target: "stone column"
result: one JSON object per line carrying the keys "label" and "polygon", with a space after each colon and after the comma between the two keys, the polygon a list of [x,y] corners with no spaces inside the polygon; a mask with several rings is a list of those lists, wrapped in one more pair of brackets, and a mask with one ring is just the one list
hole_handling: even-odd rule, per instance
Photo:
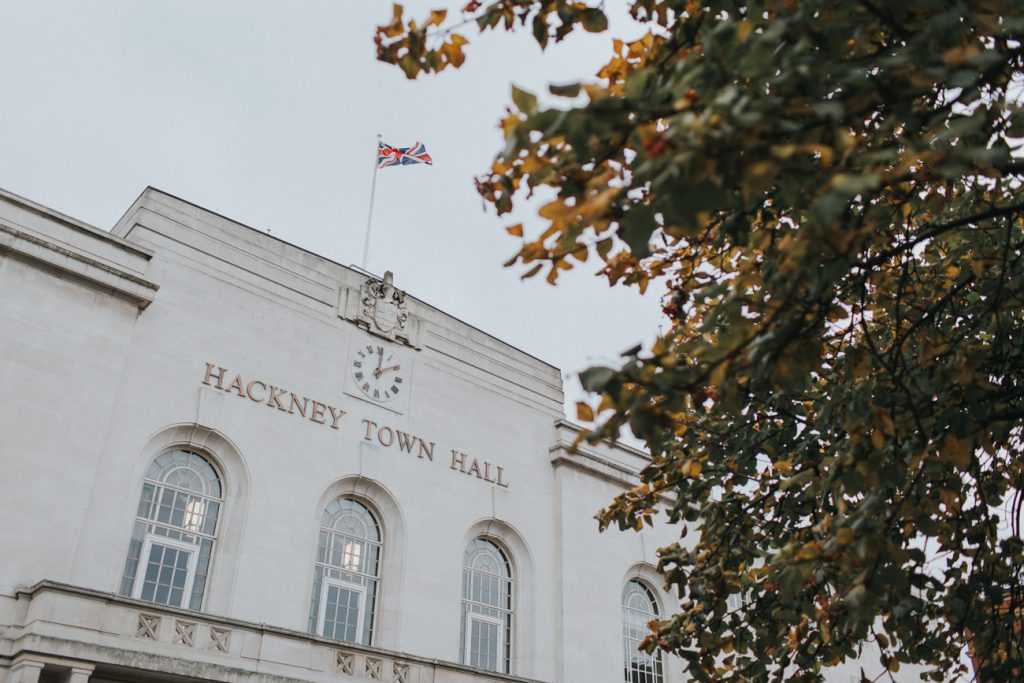
{"label": "stone column", "polygon": [[88,683],[90,677],[93,672],[94,668],[93,666],[83,666],[73,666],[70,671],[67,681],[67,683]]}
{"label": "stone column", "polygon": [[20,659],[11,666],[8,677],[8,683],[38,683],[44,663],[41,661],[26,659]]}

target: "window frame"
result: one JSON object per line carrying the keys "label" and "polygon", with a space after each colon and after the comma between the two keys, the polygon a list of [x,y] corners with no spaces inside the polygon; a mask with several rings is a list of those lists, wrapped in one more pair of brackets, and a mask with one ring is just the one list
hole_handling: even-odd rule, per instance
{"label": "window frame", "polygon": [[[187,603],[190,599],[195,578],[200,546],[182,540],[147,532],[141,547],[140,555],[131,597],[137,600],[144,600],[141,596],[146,582],[146,571],[150,564],[149,557],[152,551],[153,545],[157,545],[171,548],[187,553],[189,559],[186,571],[186,579],[182,594],[182,602],[178,604],[167,603],[165,605],[188,610]],[[164,603],[153,602],[146,600],[152,604],[163,605]]]}
{"label": "window frame", "polygon": [[[489,536],[479,535],[471,538],[464,547],[463,552],[461,597],[460,602],[461,612],[461,627],[464,631],[461,645],[460,662],[477,670],[508,675],[512,673],[514,639],[516,623],[516,602],[517,596],[515,567],[511,558],[511,554],[501,542]],[[496,624],[499,632],[499,651],[497,659],[498,669],[485,669],[471,664],[472,650],[472,631],[471,624],[473,620]],[[488,577],[507,584],[507,607],[474,600],[471,594],[467,598],[467,591],[472,589],[472,574]],[[496,550],[502,564],[507,572],[507,576],[470,566],[467,561],[466,554],[477,541],[486,543]],[[498,612],[500,616],[494,616],[473,610],[476,608]],[[470,582],[467,588],[467,578]]]}
{"label": "window frame", "polygon": [[[472,640],[472,622],[476,621],[482,623],[492,625],[497,628],[498,637],[497,642],[498,646],[498,650],[496,654],[496,661],[500,662],[504,658],[505,648],[505,627],[504,620],[500,617],[466,611],[465,615],[466,617],[466,629],[464,646],[467,657],[466,665],[482,671],[489,671],[489,670],[474,666],[468,661],[472,656],[473,652],[471,648]],[[499,671],[495,673],[508,673]]]}
{"label": "window frame", "polygon": [[[316,601],[316,612],[314,616],[311,603],[308,618],[307,632],[337,642],[369,647],[373,647],[379,636],[379,614],[381,607],[381,586],[383,582],[386,533],[379,511],[370,503],[362,498],[345,492],[330,499],[321,507],[317,525],[317,550],[314,556],[311,601]],[[356,641],[347,641],[324,635],[327,591],[330,585],[359,593],[360,599]],[[324,517],[330,507],[340,501],[348,501],[361,507],[370,518],[377,538],[355,536],[326,525]],[[364,565],[357,569],[345,565],[345,550],[341,551],[341,564],[335,565],[329,562],[334,544],[344,539],[351,539],[365,549],[376,548],[375,569],[372,575],[364,569],[373,551],[358,555],[358,562]],[[367,583],[362,584],[331,575],[331,571],[359,577]],[[323,534],[328,534],[327,543],[325,547],[326,561],[320,559],[320,545]],[[373,585],[371,607],[371,581]],[[366,630],[366,643],[362,640]]]}
{"label": "window frame", "polygon": [[[203,610],[210,595],[210,586],[220,543],[219,537],[227,501],[225,476],[219,462],[207,452],[185,444],[172,444],[161,449],[147,460],[134,510],[127,551],[120,576],[118,595],[150,604],[198,612]],[[185,586],[180,603],[153,601],[142,597],[153,544],[187,553],[189,558]],[[180,469],[188,469],[205,484],[197,488],[167,480]],[[181,524],[174,522],[175,502],[179,496],[201,501],[203,506],[200,512],[191,511],[189,501],[181,509]],[[203,573],[198,595],[194,595],[201,569]],[[138,556],[133,555],[133,546],[138,543]],[[166,509],[168,517],[161,520],[161,511]],[[171,493],[170,506],[164,496]],[[178,460],[179,454],[187,456],[184,461]],[[193,598],[197,598],[197,605],[192,606]],[[147,489],[151,489],[151,496],[147,498]],[[193,523],[197,518],[202,521],[198,524]]]}
{"label": "window frame", "polygon": [[[631,666],[642,660],[636,656],[640,653],[637,647],[641,641],[632,638],[628,632],[627,614],[632,613],[645,617],[644,623],[661,616],[661,606],[655,592],[641,576],[634,576],[627,579],[620,594],[621,624],[621,634],[620,641],[623,647],[624,662],[623,679],[626,683],[666,683],[665,661],[660,650],[656,648],[653,654],[647,654],[653,665],[651,671],[645,672]],[[642,590],[650,611],[641,612],[628,604],[627,599],[631,584],[634,584]],[[639,674],[643,678],[635,678],[632,674]],[[635,657],[630,660],[630,653]]]}
{"label": "window frame", "polygon": [[367,592],[367,587],[332,577],[325,576],[322,581],[318,611],[318,633],[321,637],[340,642],[348,642],[329,636],[325,633],[326,623],[327,596],[331,587],[359,594],[359,600],[356,625],[356,633],[362,634],[365,625]]}

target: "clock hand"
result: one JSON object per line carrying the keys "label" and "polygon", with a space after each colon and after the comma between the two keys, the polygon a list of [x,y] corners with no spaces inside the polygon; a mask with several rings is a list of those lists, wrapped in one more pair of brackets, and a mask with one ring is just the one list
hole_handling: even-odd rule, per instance
{"label": "clock hand", "polygon": [[385,372],[399,369],[401,365],[396,365],[382,368],[375,372],[375,375],[379,376],[379,374],[383,374]]}

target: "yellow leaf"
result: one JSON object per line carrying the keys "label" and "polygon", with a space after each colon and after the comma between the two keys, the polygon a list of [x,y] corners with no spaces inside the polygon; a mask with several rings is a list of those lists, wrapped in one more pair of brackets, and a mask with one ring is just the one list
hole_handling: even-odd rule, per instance
{"label": "yellow leaf", "polygon": [[880,449],[884,447],[885,441],[885,437],[882,431],[878,429],[873,429],[871,435],[871,443],[875,449]]}
{"label": "yellow leaf", "polygon": [[773,468],[783,474],[788,474],[792,469],[792,459],[786,460],[780,460],[773,463]]}
{"label": "yellow leaf", "polygon": [[457,68],[463,64],[465,60],[465,56],[462,51],[461,47],[453,43],[446,43],[442,46],[441,51],[450,64]]}
{"label": "yellow leaf", "polygon": [[426,25],[439,25],[443,22],[446,17],[447,13],[447,9],[441,9],[439,10],[432,10],[430,13],[430,17]]}
{"label": "yellow leaf", "polygon": [[953,434],[947,433],[944,438],[940,448],[940,452],[943,457],[951,458],[958,467],[965,468],[969,466],[971,462],[971,451],[969,442],[957,439]]}
{"label": "yellow leaf", "polygon": [[970,44],[962,45],[952,48],[944,52],[942,58],[945,65],[949,67],[954,67],[958,66],[972,57],[978,54],[980,50],[975,44],[971,43]]}
{"label": "yellow leaf", "polygon": [[736,37],[739,42],[744,42],[747,38],[752,30],[754,25],[752,21],[748,20],[743,20],[738,23],[736,31]]}
{"label": "yellow leaf", "polygon": [[580,421],[587,422],[594,422],[594,414],[592,408],[586,403],[581,401],[576,403],[577,417]]}
{"label": "yellow leaf", "polygon": [[528,174],[533,173],[544,168],[545,164],[535,156],[531,155],[522,160],[521,171]]}
{"label": "yellow leaf", "polygon": [[506,227],[506,232],[510,235],[517,237],[522,237],[524,233],[523,232],[523,225],[520,223]]}

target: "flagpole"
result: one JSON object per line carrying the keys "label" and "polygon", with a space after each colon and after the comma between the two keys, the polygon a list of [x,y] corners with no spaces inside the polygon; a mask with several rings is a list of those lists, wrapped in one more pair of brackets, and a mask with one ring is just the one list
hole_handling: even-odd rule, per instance
{"label": "flagpole", "polygon": [[374,168],[372,181],[366,230],[364,241],[364,249],[361,267],[366,271],[368,260],[369,241],[371,229],[377,173],[379,167],[378,165],[377,156],[382,137],[380,133],[376,137],[376,143],[374,153]]}

